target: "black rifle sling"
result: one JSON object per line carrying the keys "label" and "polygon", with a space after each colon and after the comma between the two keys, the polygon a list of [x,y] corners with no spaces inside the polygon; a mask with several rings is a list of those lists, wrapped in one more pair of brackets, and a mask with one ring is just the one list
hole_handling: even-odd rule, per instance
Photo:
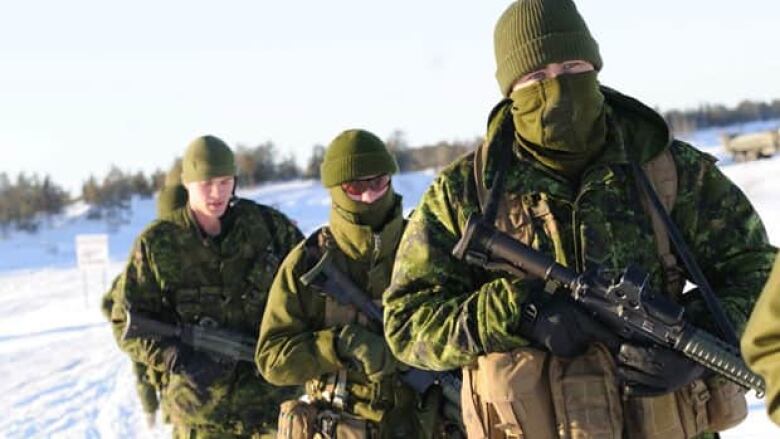
{"label": "black rifle sling", "polygon": [[725,341],[734,346],[739,348],[739,342],[732,324],[728,319],[715,294],[688,247],[678,228],[664,208],[646,174],[638,164],[632,162],[632,166],[640,188],[650,200],[652,209],[661,217],[667,233],[684,265],[690,274],[694,282],[698,287],[708,309],[714,318],[718,329]]}

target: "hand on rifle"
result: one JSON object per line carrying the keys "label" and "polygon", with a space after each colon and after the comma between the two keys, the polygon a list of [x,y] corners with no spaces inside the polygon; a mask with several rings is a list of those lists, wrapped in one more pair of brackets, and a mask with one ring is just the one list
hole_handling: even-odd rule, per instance
{"label": "hand on rifle", "polygon": [[216,379],[224,373],[224,368],[220,363],[214,360],[207,354],[196,351],[189,346],[181,343],[176,343],[166,348],[165,348],[162,354],[167,369],[170,373],[181,375],[199,394],[203,395]]}
{"label": "hand on rifle", "polygon": [[658,346],[652,346],[648,347],[625,343],[620,346],[617,358],[617,374],[624,386],[624,394],[629,396],[650,397],[672,392],[701,377],[705,372],[705,368],[676,352],[670,349]]}
{"label": "hand on rifle", "polygon": [[601,342],[609,346],[615,345],[616,338],[604,326],[582,311],[570,300],[560,296],[544,297],[542,292],[533,297],[525,304],[523,321],[520,333],[536,344],[544,348],[554,355],[562,357],[573,357],[584,353],[590,344],[596,342]]}
{"label": "hand on rifle", "polygon": [[384,377],[396,372],[397,362],[388,347],[383,336],[375,333],[359,325],[349,324],[343,327],[337,336],[336,347],[337,355],[343,360],[353,364],[363,371],[370,382],[379,382]]}

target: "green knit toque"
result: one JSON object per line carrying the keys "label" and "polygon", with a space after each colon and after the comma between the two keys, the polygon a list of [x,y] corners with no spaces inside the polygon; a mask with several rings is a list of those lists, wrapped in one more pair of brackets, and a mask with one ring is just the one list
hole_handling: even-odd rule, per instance
{"label": "green knit toque", "polygon": [[326,151],[320,168],[323,187],[332,187],[344,182],[369,176],[383,174],[392,174],[399,171],[395,160],[388,150],[383,141],[373,134],[364,130],[355,129],[342,132],[331,142]]}
{"label": "green knit toque", "polygon": [[519,78],[552,63],[580,59],[590,62],[598,72],[603,66],[597,43],[591,35],[584,21],[571,0],[518,0],[510,5],[498,20],[494,33],[494,45],[497,69],[496,75],[502,94],[508,96],[513,83]]}
{"label": "green knit toque", "polygon": [[233,152],[221,139],[208,135],[195,139],[188,147],[182,160],[182,183],[187,184],[192,182],[203,181],[218,177],[232,176],[236,175],[236,166]]}

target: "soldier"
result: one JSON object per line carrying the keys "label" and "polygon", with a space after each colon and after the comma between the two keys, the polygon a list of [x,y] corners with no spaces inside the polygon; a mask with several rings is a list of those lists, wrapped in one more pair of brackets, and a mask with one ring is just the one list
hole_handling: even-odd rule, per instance
{"label": "soldier", "polygon": [[321,168],[322,184],[329,190],[332,202],[329,224],[314,233],[290,253],[282,264],[272,286],[261,327],[256,358],[257,366],[269,382],[279,385],[297,385],[305,383],[311,410],[301,409],[293,401],[280,417],[279,430],[298,432],[285,422],[300,422],[292,417],[287,421],[285,413],[308,413],[318,431],[326,437],[347,438],[400,438],[431,437],[440,395],[430,390],[425,401],[399,380],[400,365],[389,351],[380,325],[371,324],[356,307],[341,304],[314,285],[302,281],[302,276],[307,273],[327,254],[336,267],[377,303],[388,283],[396,249],[405,223],[402,213],[401,197],[393,190],[391,175],[398,171],[396,162],[382,141],[365,130],[348,130],[337,136],[328,147]]}
{"label": "soldier", "polygon": [[[131,311],[167,322],[215,326],[256,338],[268,290],[279,262],[302,237],[296,226],[282,214],[272,208],[234,197],[236,168],[233,153],[224,142],[212,135],[194,139],[186,150],[182,163],[182,180],[188,195],[187,205],[152,223],[136,240],[127,266],[121,278],[111,318],[120,332],[126,324],[126,312]],[[270,386],[258,375],[251,363],[230,361],[198,351],[174,338],[149,337],[119,340],[120,347],[133,359],[168,375],[162,401],[174,427],[174,437],[201,438],[242,438],[271,436],[280,400],[290,392]]]}
{"label": "soldier", "polygon": [[[153,427],[156,422],[156,413],[159,407],[159,398],[166,376],[161,372],[149,368],[143,363],[133,361],[133,370],[136,380],[136,391],[142,406],[148,426]],[[159,192],[156,205],[158,218],[166,218],[176,209],[184,207],[187,201],[187,191],[181,183],[181,161],[178,159],[166,176],[165,183]],[[101,305],[101,310],[106,318],[110,321],[112,308],[114,303],[114,293],[121,277],[117,276],[112,283],[111,287],[102,298]],[[165,413],[162,418],[167,422]],[[121,334],[115,333],[116,338]]]}
{"label": "soldier", "polygon": [[[426,192],[412,216],[401,241],[390,286],[384,296],[386,337],[393,352],[405,363],[435,370],[463,367],[463,416],[470,437],[688,438],[733,426],[746,415],[744,396],[736,388],[671,350],[622,342],[570,302],[563,291],[547,295],[542,281],[482,269],[460,262],[450,253],[461,237],[468,216],[483,211],[487,198],[497,199],[496,227],[579,272],[598,266],[617,271],[632,263],[648,270],[652,287],[685,305],[692,323],[713,331],[709,314],[698,290],[681,295],[685,271],[680,269],[664,229],[657,231],[655,218],[662,218],[661,209],[652,210],[638,185],[640,172],[647,173],[683,235],[734,325],[742,327],[766,278],[774,253],[759,217],[741,191],[717,169],[714,158],[673,137],[661,116],[636,100],[600,85],[596,77],[603,65],[597,44],[571,0],[520,0],[509,5],[495,27],[496,76],[504,98],[491,113],[485,144],[446,168]],[[490,198],[493,182],[500,186]]]}
{"label": "soldier", "polygon": [[763,290],[747,323],[741,342],[742,351],[746,361],[751,368],[764,377],[767,386],[766,405],[768,413],[773,422],[780,425],[780,258],[776,258],[768,281]]}

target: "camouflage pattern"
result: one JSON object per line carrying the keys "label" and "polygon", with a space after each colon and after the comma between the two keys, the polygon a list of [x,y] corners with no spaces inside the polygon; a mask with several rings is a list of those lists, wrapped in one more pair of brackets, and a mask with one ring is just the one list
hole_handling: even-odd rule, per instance
{"label": "camouflage pattern", "polygon": [[758,300],[744,332],[741,342],[742,353],[748,365],[765,379],[767,388],[766,393],[766,405],[769,415],[773,422],[780,425],[780,258],[776,258],[771,274]]}
{"label": "camouflage pattern", "polygon": [[[258,367],[269,382],[280,385],[306,384],[309,394],[316,393],[325,376],[346,368],[348,397],[346,411],[361,418],[379,423],[381,437],[430,437],[420,433],[423,429],[420,413],[416,413],[415,407],[421,405],[417,396],[395,376],[387,377],[378,383],[371,383],[362,371],[350,364],[341,361],[334,346],[342,325],[326,326],[326,302],[332,301],[328,306],[340,306],[313,287],[304,286],[298,278],[312,268],[316,261],[306,256],[305,243],[301,243],[285,258],[271,288],[265,314],[262,321],[256,361]],[[358,225],[345,218],[346,212],[331,211],[329,226],[323,231],[335,241],[335,265],[354,281],[357,286],[378,301],[389,282],[392,263],[404,224],[399,197],[392,219],[378,232],[372,232],[371,227]],[[354,308],[350,307],[352,321],[380,334],[382,330],[362,320]],[[308,239],[318,240],[320,230]]]}
{"label": "camouflage pattern", "polygon": [[[296,226],[280,212],[247,200],[239,200],[234,202],[222,218],[222,234],[211,238],[201,232],[188,207],[177,209],[164,219],[153,222],[136,240],[127,266],[120,279],[111,318],[117,331],[124,329],[126,308],[172,323],[210,324],[256,337],[270,284],[281,259],[303,237]],[[223,373],[206,392],[199,393],[180,375],[171,373],[161,400],[175,425],[200,431],[248,436],[254,433],[265,433],[276,421],[279,402],[289,397],[291,389],[278,389],[266,383],[255,371],[253,365],[245,363],[223,364]],[[161,352],[176,341],[145,338],[132,340],[119,340],[120,347],[135,361],[157,371],[166,371]]]}
{"label": "camouflage pattern", "polygon": [[[159,395],[163,385],[164,379],[164,373],[147,368],[145,364],[138,362],[133,362],[133,371],[136,381],[136,392],[144,412],[153,419],[159,407]],[[103,296],[101,302],[101,310],[106,319],[110,321],[111,312],[114,302],[114,293],[121,277],[117,276],[114,280],[111,287]],[[120,334],[115,334],[116,338]]]}
{"label": "camouflage pattern", "polygon": [[[742,192],[715,166],[715,159],[678,140],[670,140],[668,129],[658,114],[630,98],[606,89],[609,132],[603,154],[585,170],[577,185],[534,162],[515,145],[508,145],[494,134],[507,116],[509,101],[505,101],[494,111],[486,141],[492,145],[484,175],[489,184],[495,169],[494,149],[505,147],[514,151],[506,174],[505,199],[509,208],[509,232],[565,265],[581,271],[599,264],[616,270],[635,263],[649,271],[654,288],[663,288],[662,265],[656,249],[650,219],[640,202],[639,192],[628,161],[644,162],[669,147],[678,171],[679,189],[672,216],[728,314],[738,328],[742,327],[768,274],[776,250],[769,244],[762,222]],[[458,261],[450,253],[460,237],[469,214],[480,212],[476,196],[472,152],[447,167],[430,186],[413,215],[399,247],[391,284],[384,296],[386,334],[390,347],[402,361],[422,368],[444,370],[471,364],[481,355],[492,352],[506,352],[528,343],[518,332],[521,307],[529,292],[541,288],[540,282],[485,271]],[[697,324],[712,331],[709,316],[697,291],[680,298]]]}

